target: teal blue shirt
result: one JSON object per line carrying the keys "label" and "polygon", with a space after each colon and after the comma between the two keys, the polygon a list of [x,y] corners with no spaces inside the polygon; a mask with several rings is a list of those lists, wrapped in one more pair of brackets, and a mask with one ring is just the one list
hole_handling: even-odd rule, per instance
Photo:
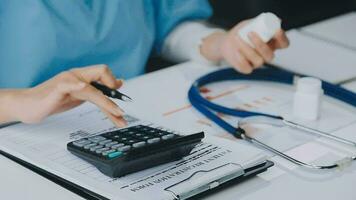
{"label": "teal blue shirt", "polygon": [[211,14],[211,8],[206,0],[1,0],[0,5],[0,88],[14,88],[34,86],[52,77],[60,72],[71,68],[103,63],[108,64],[117,77],[129,78],[143,73],[146,62],[151,53],[158,53],[167,34],[182,21],[208,18]]}

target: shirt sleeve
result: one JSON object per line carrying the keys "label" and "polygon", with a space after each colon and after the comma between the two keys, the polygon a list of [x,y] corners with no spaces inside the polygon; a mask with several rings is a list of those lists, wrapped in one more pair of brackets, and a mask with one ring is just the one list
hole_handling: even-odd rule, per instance
{"label": "shirt sleeve", "polygon": [[209,18],[212,14],[212,10],[210,5],[207,0],[152,0],[154,5],[155,13],[155,38],[154,51],[156,54],[160,54],[165,39],[170,32],[178,25],[183,22],[193,20],[205,19]]}
{"label": "shirt sleeve", "polygon": [[188,21],[180,24],[172,30],[166,38],[163,45],[161,55],[165,58],[178,63],[190,60],[208,65],[218,65],[219,62],[210,61],[203,56],[200,51],[200,47],[204,38],[211,34],[215,32],[224,32],[225,30],[219,28],[213,27],[203,21]]}

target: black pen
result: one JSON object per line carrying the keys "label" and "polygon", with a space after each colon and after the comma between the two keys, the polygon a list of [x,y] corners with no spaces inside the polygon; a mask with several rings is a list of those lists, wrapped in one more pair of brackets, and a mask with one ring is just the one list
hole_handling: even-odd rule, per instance
{"label": "black pen", "polygon": [[114,89],[112,89],[104,85],[97,82],[91,82],[91,85],[102,92],[105,95],[109,97],[119,99],[126,102],[132,102],[132,99],[128,96]]}

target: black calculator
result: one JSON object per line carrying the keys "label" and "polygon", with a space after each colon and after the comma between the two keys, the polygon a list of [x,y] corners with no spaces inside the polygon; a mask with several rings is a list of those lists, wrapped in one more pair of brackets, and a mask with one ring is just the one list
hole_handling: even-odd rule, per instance
{"label": "black calculator", "polygon": [[183,157],[189,154],[194,147],[204,138],[204,132],[201,132],[186,136],[180,135],[166,129],[143,125],[134,126],[104,133],[94,136],[77,140],[67,144],[67,148],[70,152],[92,164],[99,170],[106,175],[112,177],[118,177],[165,163],[181,159]]}

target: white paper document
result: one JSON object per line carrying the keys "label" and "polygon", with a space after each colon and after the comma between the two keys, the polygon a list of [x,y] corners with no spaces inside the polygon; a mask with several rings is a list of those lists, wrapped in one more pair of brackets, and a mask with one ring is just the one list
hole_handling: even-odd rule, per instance
{"label": "white paper document", "polygon": [[[200,76],[215,69],[193,63],[188,63],[167,69],[128,81],[120,90],[134,99],[135,103],[129,104],[118,102],[121,107],[128,113],[159,125],[188,134],[200,131],[205,131],[207,137],[202,144],[196,147],[190,155],[181,160],[142,171],[116,179],[109,178],[101,173],[94,167],[86,162],[79,159],[66,150],[66,144],[71,141],[115,129],[110,121],[91,104],[85,104],[71,111],[51,117],[39,125],[25,125],[21,124],[0,129],[0,150],[4,151],[74,183],[110,199],[173,199],[175,194],[196,187],[202,182],[209,182],[214,176],[207,176],[203,173],[195,173],[201,171],[207,171],[224,166],[223,170],[214,171],[215,175],[230,172],[240,173],[239,167],[245,168],[260,162],[264,162],[266,158],[265,152],[250,144],[235,138],[209,120],[193,108],[187,98],[187,92],[193,81]],[[244,81],[226,81],[221,83],[211,84],[201,89],[202,95],[212,101],[229,107],[270,113],[290,117],[292,109],[293,87],[279,84]],[[332,142],[301,133],[297,133],[293,130],[266,126],[252,126],[247,128],[248,133],[279,150],[308,162],[317,160],[326,157],[334,158],[338,156],[351,155],[356,153],[355,148],[347,148],[343,145],[337,146]],[[334,134],[355,141],[356,115],[355,108],[343,106],[326,98],[322,105],[320,119],[312,122],[301,122],[302,124]],[[234,186],[231,190],[242,199],[247,199],[255,194],[263,196],[274,194],[263,188],[251,190],[249,186],[266,181],[266,188],[275,187],[274,183],[286,176],[291,169],[295,170],[297,166],[280,157],[269,154],[269,159],[276,162],[276,166],[264,173],[256,180]],[[233,125],[237,124],[238,118],[216,113]],[[287,183],[293,187],[294,182],[303,179],[297,176],[290,175],[293,181]],[[130,125],[137,123],[146,123],[127,116]],[[329,180],[324,183],[333,188],[337,187],[333,180]],[[339,172],[340,180],[348,176],[346,171],[346,176]],[[194,174],[194,180],[189,179]],[[307,177],[305,181],[309,183]]]}
{"label": "white paper document", "polygon": [[[73,110],[50,118],[39,125],[28,125],[20,124],[0,129],[0,149],[47,171],[81,186],[109,199],[145,199],[149,200],[168,199],[174,199],[174,196],[198,186],[203,183],[209,183],[209,181],[213,181],[214,175],[231,172],[243,174],[243,168],[251,167],[265,162],[266,156],[259,150],[242,141],[238,142],[234,142],[209,136],[205,141],[194,148],[190,155],[181,160],[162,165],[118,178],[111,178],[104,175],[93,166],[71,154],[66,148],[67,143],[74,140],[102,133],[103,132],[116,129],[108,119],[96,108],[89,104],[85,104]],[[148,123],[129,116],[125,116],[130,125]],[[204,173],[214,169],[220,169],[215,172],[217,173],[209,174]],[[191,180],[189,179],[193,174],[197,174]]]}
{"label": "white paper document", "polygon": [[[191,130],[199,131],[203,130],[207,134],[229,139],[233,141],[239,141],[193,108],[187,98],[187,92],[193,82],[200,76],[217,69],[207,67],[200,64],[192,63],[186,63],[174,68],[170,68],[135,79],[130,81],[123,89],[131,95],[136,101],[137,105],[129,104],[121,104],[125,110],[133,111],[144,118],[148,118],[153,121],[184,132]],[[345,105],[330,98],[324,96],[321,108],[320,120],[312,121],[304,121],[293,118],[293,96],[295,87],[283,84],[252,81],[224,81],[218,83],[210,84],[201,89],[202,95],[214,102],[228,107],[267,113],[284,116],[286,118],[306,126],[340,136],[341,132],[344,136],[351,136],[355,133],[351,127],[355,127],[356,123],[356,111],[355,107]],[[306,144],[315,142],[318,137],[289,128],[280,128],[269,126],[256,126],[250,127],[246,127],[249,134],[251,134],[262,141],[281,151],[295,155],[294,148],[302,147]],[[320,155],[325,155],[332,153],[330,148],[323,148],[321,153],[318,149],[314,149],[317,154],[307,152],[299,157],[301,160],[318,159]],[[277,171],[278,164],[283,163],[295,169],[296,165],[277,156],[271,159],[277,163],[277,166],[258,176],[264,176],[272,171]],[[237,125],[239,118],[220,113],[216,113],[221,117],[232,125]],[[146,98],[145,91],[151,91],[151,95],[155,98]],[[350,155],[350,153],[356,153],[356,149],[352,148],[346,155]],[[344,149],[346,145],[341,145],[336,150]],[[307,147],[316,147],[321,145],[307,145]],[[157,104],[158,100],[165,103]],[[156,88],[153,93],[151,88]],[[279,171],[278,174],[284,173]],[[137,89],[138,84],[140,89]]]}

